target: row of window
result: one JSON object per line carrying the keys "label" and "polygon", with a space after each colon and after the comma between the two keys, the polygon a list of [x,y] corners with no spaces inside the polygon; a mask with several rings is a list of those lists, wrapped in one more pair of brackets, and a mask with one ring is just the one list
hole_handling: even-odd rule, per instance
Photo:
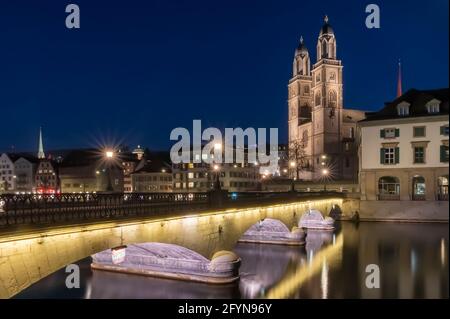
{"label": "row of window", "polygon": [[172,190],[172,186],[170,185],[148,185],[144,186],[138,186],[136,189],[136,191],[140,192],[157,191],[170,191]]}
{"label": "row of window", "polygon": [[[382,176],[378,181],[378,200],[400,200],[400,188],[401,186],[400,181],[397,177],[391,176]],[[426,200],[426,182],[424,177],[418,175],[413,177],[412,182],[412,189],[411,200]],[[437,181],[437,189],[436,200],[448,200],[448,175],[444,176],[440,176]],[[404,187],[408,187],[405,184]]]}
{"label": "row of window", "polygon": [[134,178],[136,182],[144,182],[157,181],[166,182],[170,182],[172,181],[172,177],[170,176],[143,176],[135,175]]}
{"label": "row of window", "polygon": [[[430,101],[426,104],[427,113],[431,114],[438,114],[440,111],[440,101],[435,99],[434,99]],[[409,116],[410,112],[410,103],[403,101],[397,105],[397,114],[400,116]]]}
{"label": "row of window", "polygon": [[[396,128],[385,128],[380,130],[380,138],[387,139],[400,137],[400,129]],[[426,127],[424,126],[417,126],[413,127],[413,137],[426,137]],[[440,135],[447,136],[449,135],[449,126],[447,125],[442,125],[444,126],[440,126]]]}
{"label": "row of window", "polygon": [[[380,149],[380,163],[384,165],[389,165],[398,164],[400,160],[400,152],[399,147],[385,147]],[[424,164],[426,161],[426,147],[422,146],[416,146],[412,148],[413,154],[413,164]],[[440,145],[440,163],[449,163],[449,145]]]}

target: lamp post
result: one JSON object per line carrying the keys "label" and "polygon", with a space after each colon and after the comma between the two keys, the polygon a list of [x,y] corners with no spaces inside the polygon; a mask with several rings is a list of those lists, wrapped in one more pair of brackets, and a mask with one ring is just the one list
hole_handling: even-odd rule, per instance
{"label": "lamp post", "polygon": [[295,161],[291,161],[290,164],[289,164],[292,169],[295,169],[295,176],[292,176],[291,183],[291,191],[294,192],[295,190],[295,182],[294,182],[297,177],[298,177],[297,164]]}
{"label": "lamp post", "polygon": [[110,168],[111,162],[114,158],[115,154],[114,155],[114,151],[110,150],[106,150],[105,152],[105,156],[107,163],[107,184],[106,191],[110,192],[114,191],[111,181],[111,177],[110,176],[111,172]]}
{"label": "lamp post", "polygon": [[322,176],[324,180],[324,191],[326,191],[326,179],[329,174],[329,170],[327,169],[323,169],[322,172]]}
{"label": "lamp post", "polygon": [[215,190],[221,190],[220,175],[220,168],[218,164],[214,164],[213,169],[215,173],[214,189]]}

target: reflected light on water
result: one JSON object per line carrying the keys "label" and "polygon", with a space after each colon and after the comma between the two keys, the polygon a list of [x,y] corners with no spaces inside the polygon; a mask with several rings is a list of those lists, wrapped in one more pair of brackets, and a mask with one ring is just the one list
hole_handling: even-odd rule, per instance
{"label": "reflected light on water", "polygon": [[416,274],[417,270],[417,254],[415,250],[413,248],[411,251],[410,260],[411,270],[413,277]]}
{"label": "reflected light on water", "polygon": [[440,248],[441,264],[443,266],[445,266],[446,252],[445,242],[444,238],[442,238],[440,244]]}
{"label": "reflected light on water", "polygon": [[324,258],[323,261],[322,265],[321,278],[321,285],[322,295],[322,299],[327,299],[328,297],[328,266],[326,258]]}
{"label": "reflected light on water", "polygon": [[[330,260],[335,260],[342,254],[343,242],[343,235],[341,234],[337,237],[335,245],[330,245],[324,248],[317,253],[314,258],[311,259],[306,268],[301,266],[297,268],[294,274],[284,278],[268,291],[266,297],[269,299],[273,299],[288,298],[300,288],[303,283],[317,274],[323,269],[323,262],[325,259]],[[327,290],[328,292],[328,285]]]}

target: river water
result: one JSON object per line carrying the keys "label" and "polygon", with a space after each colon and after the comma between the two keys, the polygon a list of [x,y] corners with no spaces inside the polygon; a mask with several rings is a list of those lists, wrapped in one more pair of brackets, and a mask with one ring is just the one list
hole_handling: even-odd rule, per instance
{"label": "river water", "polygon": [[301,247],[240,243],[236,245],[235,252],[241,257],[240,280],[236,284],[222,285],[212,285],[107,272],[90,269],[91,257],[79,261],[81,284],[80,289],[68,289],[65,285],[66,274],[64,269],[59,270],[16,295],[15,298],[189,298],[369,298],[449,298],[448,224],[425,224],[373,223],[364,222],[357,224],[342,222],[334,232],[308,232],[306,245]]}

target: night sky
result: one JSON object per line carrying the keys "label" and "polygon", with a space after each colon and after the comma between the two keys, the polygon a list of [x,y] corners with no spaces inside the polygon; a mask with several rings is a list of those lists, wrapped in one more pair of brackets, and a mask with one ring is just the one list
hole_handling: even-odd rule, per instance
{"label": "night sky", "polygon": [[[293,54],[302,34],[314,62],[317,37],[323,22],[323,16],[327,13],[336,35],[338,56],[344,63],[344,107],[374,110],[395,97],[397,62],[400,57],[403,65],[403,88],[426,89],[448,87],[448,22],[449,0],[405,1],[309,1],[217,0],[101,1],[85,0],[57,1],[15,0],[0,2],[0,115],[1,121],[0,150],[36,150],[39,126],[43,126],[45,147],[49,149],[96,146],[100,143],[123,142],[131,146],[139,144],[154,149],[168,149],[174,143],[169,140],[171,129],[181,126],[191,129],[193,119],[201,119],[204,127],[279,127],[280,143],[287,140],[287,82],[291,76]],[[366,29],[365,24],[365,5],[376,2],[381,8],[381,29]],[[70,3],[79,4],[81,11],[81,30],[65,28],[65,6]]]}

